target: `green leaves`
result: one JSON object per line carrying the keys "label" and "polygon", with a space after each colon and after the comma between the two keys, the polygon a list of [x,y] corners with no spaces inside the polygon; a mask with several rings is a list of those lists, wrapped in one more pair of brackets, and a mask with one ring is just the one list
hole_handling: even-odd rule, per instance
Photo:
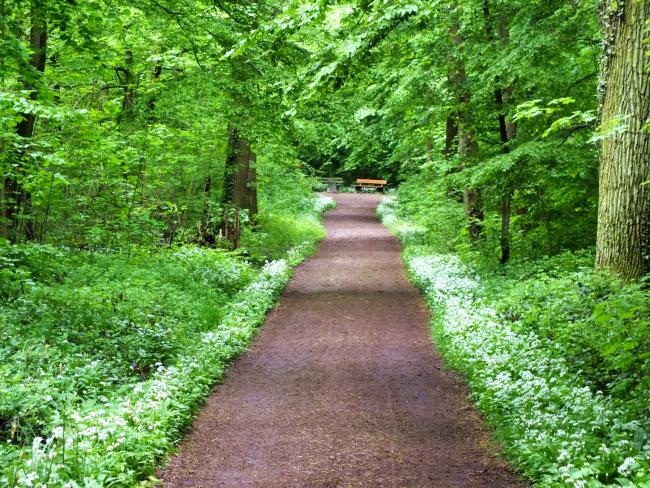
{"label": "green leaves", "polygon": [[[540,117],[547,117],[555,115],[559,115],[566,111],[566,107],[575,104],[576,100],[568,97],[550,100],[545,106],[542,100],[534,100],[518,105],[512,120],[519,121],[523,121]],[[577,130],[583,128],[593,128],[597,119],[597,115],[596,110],[589,110],[585,111],[574,111],[569,115],[557,118],[551,122],[549,126],[542,132],[541,137],[545,138],[566,130]]]}
{"label": "green leaves", "polygon": [[315,75],[312,81],[309,85],[309,88],[312,89],[319,85],[322,79],[327,77],[336,71],[339,65],[339,61],[335,61],[320,68]]}

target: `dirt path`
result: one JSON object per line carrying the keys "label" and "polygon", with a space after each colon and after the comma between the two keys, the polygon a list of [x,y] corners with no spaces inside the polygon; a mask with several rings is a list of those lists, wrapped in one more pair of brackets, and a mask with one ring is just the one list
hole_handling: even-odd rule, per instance
{"label": "dirt path", "polygon": [[507,487],[522,486],[503,463],[490,455],[491,446],[477,414],[466,404],[467,391],[454,374],[444,370],[431,345],[423,300],[408,282],[399,256],[400,246],[375,217],[377,196],[338,194],[338,207],[324,218],[329,236],[322,242],[316,255],[298,270],[276,309],[271,313],[250,351],[233,365],[224,383],[217,387],[175,456],[161,476],[166,487]]}

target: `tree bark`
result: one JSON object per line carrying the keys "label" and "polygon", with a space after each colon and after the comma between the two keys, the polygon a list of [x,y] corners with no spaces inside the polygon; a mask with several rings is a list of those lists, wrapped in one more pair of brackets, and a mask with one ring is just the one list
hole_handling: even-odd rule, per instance
{"label": "tree bark", "polygon": [[456,139],[458,135],[458,127],[456,118],[456,114],[450,113],[447,117],[446,126],[445,141],[445,145],[444,152],[445,156],[449,158],[453,156],[457,149]]}
{"label": "tree bark", "polygon": [[[601,70],[601,127],[605,134],[600,153],[599,198],[596,268],[610,271],[628,281],[635,281],[650,270],[650,187],[647,183],[650,179],[650,134],[646,125],[650,114],[650,73],[648,69],[647,45],[643,42],[646,37],[646,23],[650,17],[650,2],[632,0],[619,3],[604,1],[601,12],[605,49]],[[624,130],[611,131],[612,126],[625,125]]]}
{"label": "tree bark", "polygon": [[[479,188],[474,188],[466,186],[463,192],[463,200],[465,212],[468,222],[468,230],[470,239],[473,241],[477,240],[481,235],[483,228],[484,215],[481,192]],[[477,153],[478,149],[473,130],[461,124],[460,129],[462,133],[459,148],[463,168],[472,163],[471,158]]]}
{"label": "tree bark", "polygon": [[[497,78],[496,81],[495,100],[499,113],[498,117],[499,123],[500,140],[502,145],[502,153],[507,154],[510,150],[508,143],[516,136],[516,124],[507,118],[504,109],[504,99],[508,101],[511,97],[511,88],[502,89]],[[506,182],[500,208],[501,216],[501,231],[500,240],[501,254],[500,261],[503,265],[510,260],[510,234],[511,204],[514,191],[512,182]]]}
{"label": "tree bark", "polygon": [[[445,137],[445,144],[443,152],[445,157],[450,161],[458,151],[458,134],[459,130],[458,125],[458,113],[454,110],[450,110],[447,115]],[[463,192],[449,184],[448,185],[446,191],[448,197],[453,199],[461,204],[463,200],[462,196]],[[451,87],[457,86],[455,78],[453,74],[448,75],[448,82]],[[446,174],[451,174],[459,171],[463,168],[457,168],[451,167]]]}
{"label": "tree bark", "polygon": [[510,222],[511,212],[512,192],[508,190],[502,198],[501,205],[501,233],[500,240],[501,254],[500,261],[503,265],[508,262],[510,258]]}
{"label": "tree bark", "polygon": [[[148,109],[147,120],[150,124],[156,122],[157,118],[155,113],[157,101],[157,94],[153,94],[149,100],[148,105]],[[154,82],[158,81],[162,74],[162,66],[159,64],[155,64],[152,69],[151,75]]]}
{"label": "tree bark", "polygon": [[129,121],[133,119],[136,94],[135,92],[136,80],[135,74],[133,70],[134,60],[133,50],[127,50],[125,53],[125,63],[124,67],[119,67],[115,68],[118,78],[123,90],[122,105],[122,112],[121,116],[124,120]]}
{"label": "tree bark", "polygon": [[[463,169],[471,166],[475,163],[474,159],[478,151],[478,145],[476,141],[474,131],[471,126],[472,122],[472,116],[468,107],[470,98],[469,92],[464,87],[461,99],[461,105],[463,109],[460,116],[458,127],[460,135],[459,151],[461,162]],[[484,215],[481,192],[480,188],[474,188],[466,185],[463,192],[463,199],[465,211],[468,221],[469,238],[473,241],[477,240],[481,235],[483,228]]]}
{"label": "tree bark", "polygon": [[[458,51],[459,59],[452,63],[452,68],[449,80],[452,85],[452,91],[457,94],[457,116],[450,126],[450,120],[447,121],[448,135],[456,125],[460,140],[458,147],[461,164],[463,169],[473,164],[473,159],[478,151],[478,147],[472,125],[472,116],[469,106],[471,96],[466,86],[467,76],[464,63],[460,56],[462,41],[458,24],[453,24],[450,29],[450,33],[454,47]],[[463,191],[463,200],[465,212],[467,217],[469,237],[473,241],[477,240],[482,232],[484,215],[480,189],[467,186]]]}
{"label": "tree bark", "polygon": [[[15,228],[17,237],[23,235],[27,239],[32,241],[35,237],[35,227],[32,218],[32,199],[31,192],[24,187],[21,180],[27,173],[24,151],[20,149],[16,155],[18,165],[16,169],[16,174],[5,178],[3,192],[5,200],[4,220]],[[28,69],[24,76],[23,85],[24,89],[30,93],[30,100],[37,100],[39,96],[39,79],[45,70],[47,42],[47,24],[43,2],[38,0],[32,0],[30,10],[31,17],[30,40],[30,46],[32,54]],[[36,117],[34,113],[25,113],[21,122],[17,125],[16,132],[22,139],[29,139],[33,138]]]}
{"label": "tree bark", "polygon": [[226,205],[232,205],[237,208],[242,209],[247,209],[251,217],[255,216],[258,210],[257,205],[256,174],[256,155],[251,149],[249,142],[241,135],[236,127],[230,127],[229,132],[228,152],[224,174],[224,182],[222,202]]}

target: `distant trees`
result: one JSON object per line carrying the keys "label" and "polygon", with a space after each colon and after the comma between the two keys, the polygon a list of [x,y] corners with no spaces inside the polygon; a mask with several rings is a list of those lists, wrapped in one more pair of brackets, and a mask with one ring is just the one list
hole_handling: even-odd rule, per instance
{"label": "distant trees", "polygon": [[595,244],[598,156],[592,138],[596,123],[598,61],[601,54],[597,0],[574,2],[551,0],[542,4],[523,1],[469,0],[434,3],[416,0],[385,5],[375,1],[326,8],[322,26],[305,28],[297,37],[306,45],[315,46],[312,67],[304,71],[295,84],[304,90],[296,117],[315,126],[312,116],[326,106],[325,117],[319,117],[319,133],[334,134],[332,150],[322,155],[345,173],[380,172],[395,181],[413,175],[441,184],[448,197],[464,205],[465,223],[453,244],[506,264],[512,256],[553,254],[566,249],[577,249]]}
{"label": "distant trees", "polygon": [[635,280],[650,270],[650,129],[650,72],[648,68],[647,43],[647,26],[650,19],[650,2],[633,0],[622,2],[603,2],[601,17],[604,39],[604,52],[601,77],[601,135],[603,139],[600,156],[600,173],[596,267],[610,271],[627,280]]}
{"label": "distant trees", "polygon": [[244,3],[231,0],[204,3],[198,0],[141,2],[122,0],[99,2],[1,0],[0,13],[0,238],[18,242],[29,240],[60,242],[79,247],[117,247],[138,243],[186,241],[215,245],[224,218],[223,203],[248,211],[251,216],[258,212],[257,166],[273,173],[299,172],[295,159],[296,126],[285,115],[291,102],[281,94],[303,59],[285,54],[283,40],[259,35],[241,58],[234,52],[260,25],[273,23],[283,4],[274,0]]}

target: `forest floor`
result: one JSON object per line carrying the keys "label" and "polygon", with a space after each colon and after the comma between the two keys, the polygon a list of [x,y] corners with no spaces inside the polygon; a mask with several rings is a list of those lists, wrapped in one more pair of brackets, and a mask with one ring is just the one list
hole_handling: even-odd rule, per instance
{"label": "forest floor", "polygon": [[431,342],[425,305],[417,290],[408,282],[400,255],[400,245],[379,222],[374,212],[381,197],[374,195],[337,194],[337,208],[324,217],[327,234],[314,257],[299,268],[276,309],[269,316],[250,350],[233,364],[225,380],[214,391],[169,465],[159,473],[165,487],[520,487],[527,486],[512,473],[505,462],[495,455],[496,448],[475,410],[468,404],[466,387],[455,373],[445,369]]}

